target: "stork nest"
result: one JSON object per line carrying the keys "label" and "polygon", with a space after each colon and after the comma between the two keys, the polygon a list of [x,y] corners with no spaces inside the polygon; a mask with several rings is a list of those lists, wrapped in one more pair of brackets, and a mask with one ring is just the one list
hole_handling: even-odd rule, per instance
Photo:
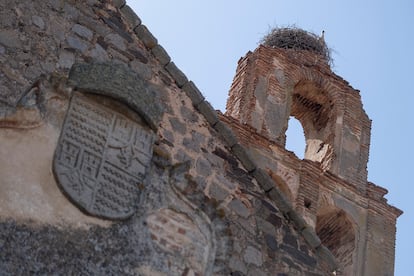
{"label": "stork nest", "polygon": [[310,51],[317,54],[321,56],[330,64],[332,63],[331,52],[323,38],[318,36],[314,34],[298,28],[294,27],[287,27],[285,28],[273,28],[268,34],[264,36],[260,42],[260,44],[276,48],[290,49],[297,50],[303,50]]}

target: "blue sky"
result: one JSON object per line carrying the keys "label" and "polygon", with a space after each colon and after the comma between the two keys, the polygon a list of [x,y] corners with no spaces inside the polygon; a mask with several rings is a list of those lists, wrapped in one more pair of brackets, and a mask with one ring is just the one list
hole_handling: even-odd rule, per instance
{"label": "blue sky", "polygon": [[[327,1],[293,0],[289,1],[269,0],[252,1],[242,0],[215,0],[205,1],[183,0],[174,1],[148,0],[128,0],[130,5],[189,79],[193,80],[214,107],[224,112],[228,91],[234,76],[238,59],[258,46],[258,42],[271,27],[293,25],[318,34],[325,29],[325,40],[333,51],[334,66],[333,71],[348,81],[356,89],[360,90],[364,107],[372,122],[370,157],[368,165],[368,180],[389,190],[387,197],[389,203],[403,210],[404,214],[398,219],[395,276],[411,276],[414,244],[411,229],[414,225],[414,191],[411,174],[414,170],[412,163],[414,134],[413,120],[414,100],[414,90],[410,82],[414,79],[412,66],[414,66],[414,0],[374,1],[369,0]],[[293,149],[301,146],[294,144],[304,138],[300,137],[288,137],[288,146]]]}

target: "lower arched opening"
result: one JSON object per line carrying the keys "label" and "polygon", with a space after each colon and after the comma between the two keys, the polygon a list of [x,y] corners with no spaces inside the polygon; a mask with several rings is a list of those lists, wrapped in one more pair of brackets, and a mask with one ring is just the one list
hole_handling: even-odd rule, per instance
{"label": "lower arched opening", "polygon": [[334,255],[341,266],[342,275],[352,275],[353,261],[353,257],[355,249],[355,230],[352,222],[343,210],[332,208],[319,213],[317,217],[316,233],[321,240],[322,244],[326,246],[332,253]]}

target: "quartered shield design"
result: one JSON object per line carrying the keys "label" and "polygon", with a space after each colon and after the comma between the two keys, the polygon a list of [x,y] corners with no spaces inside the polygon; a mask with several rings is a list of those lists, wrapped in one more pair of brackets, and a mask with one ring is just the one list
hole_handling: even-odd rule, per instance
{"label": "quartered shield design", "polygon": [[152,131],[127,117],[80,94],[75,93],[72,98],[66,116],[53,161],[53,166],[55,177],[66,195],[79,207],[91,215],[112,219],[121,219],[129,217],[135,212],[138,203],[140,187],[144,178],[152,157],[152,150],[154,139],[154,135]]}

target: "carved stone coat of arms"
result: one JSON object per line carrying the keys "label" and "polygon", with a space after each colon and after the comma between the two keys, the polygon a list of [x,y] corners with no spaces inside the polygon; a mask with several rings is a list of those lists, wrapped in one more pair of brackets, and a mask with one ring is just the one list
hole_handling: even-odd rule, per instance
{"label": "carved stone coat of arms", "polygon": [[154,140],[154,134],[150,129],[124,115],[76,92],[72,97],[64,122],[53,161],[53,168],[55,176],[65,194],[80,208],[91,215],[111,219],[122,219],[131,216],[136,210],[139,197],[140,187],[152,157],[152,148]]}

